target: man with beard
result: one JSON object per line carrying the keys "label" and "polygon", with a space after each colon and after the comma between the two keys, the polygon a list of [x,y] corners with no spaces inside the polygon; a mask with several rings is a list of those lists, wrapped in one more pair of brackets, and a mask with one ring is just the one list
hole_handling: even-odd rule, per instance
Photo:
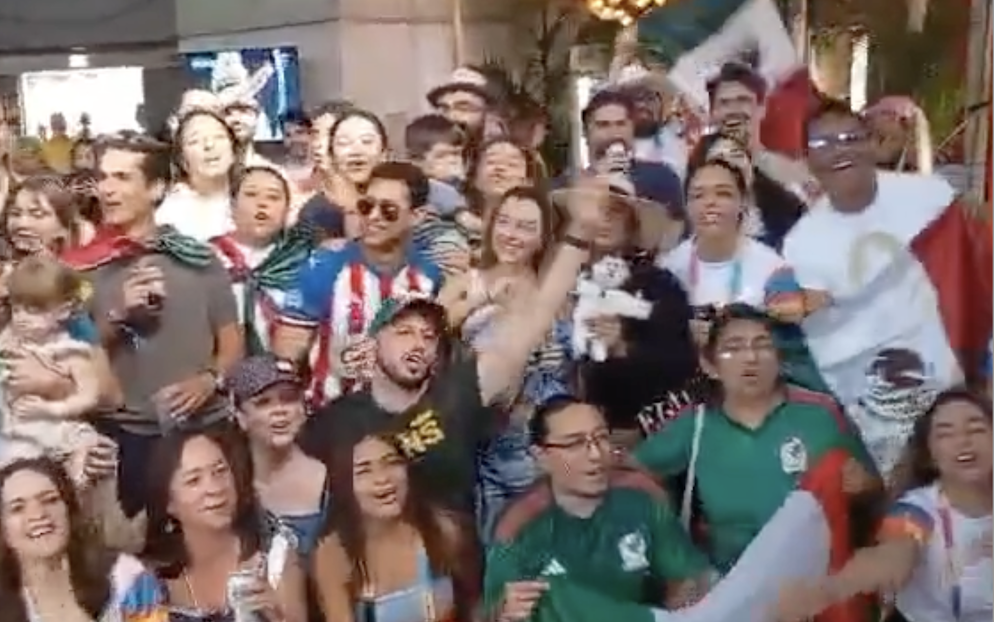
{"label": "man with beard", "polygon": [[453,352],[443,306],[424,298],[392,299],[383,304],[369,328],[374,343],[370,388],[335,400],[311,416],[310,427],[302,436],[315,456],[326,457],[333,437],[363,431],[392,434],[411,462],[413,475],[432,500],[448,508],[472,513],[474,497],[477,447],[500,428],[500,409],[491,407],[514,396],[520,383],[529,354],[546,338],[590,252],[591,241],[608,197],[606,180],[585,176],[569,199],[570,221],[537,289],[519,292],[510,308],[495,322],[493,339],[475,355],[461,351]]}
{"label": "man with beard", "polygon": [[467,147],[471,149],[483,141],[488,115],[495,103],[494,95],[486,77],[476,69],[469,67],[462,67],[455,70],[446,82],[430,90],[426,96],[429,103],[436,111],[461,127],[467,135]]}
{"label": "man with beard", "polygon": [[666,164],[682,179],[686,172],[688,156],[688,145],[685,136],[685,130],[679,118],[672,111],[675,96],[664,88],[663,80],[654,80],[652,74],[639,64],[627,66],[621,70],[615,88],[631,99],[633,105],[634,141],[634,153],[637,160]]}
{"label": "man with beard", "polygon": [[[684,194],[680,178],[671,167],[663,163],[643,161],[634,156],[635,132],[635,105],[628,94],[613,90],[603,90],[594,95],[582,113],[582,121],[586,137],[589,159],[597,173],[622,173],[631,179],[637,197],[655,202],[669,210],[671,217],[683,219]],[[561,188],[567,184],[568,176],[562,176],[553,181],[553,188]]]}
{"label": "man with beard", "polygon": [[774,246],[779,248],[784,237],[805,211],[804,201],[782,185],[786,180],[779,170],[783,168],[782,163],[763,150],[760,140],[759,128],[763,115],[763,104],[767,89],[765,80],[748,66],[740,63],[726,63],[715,77],[708,82],[707,87],[709,98],[711,126],[722,133],[738,137],[742,143],[751,149],[750,158],[754,163],[753,180],[753,196],[761,217],[764,230]]}

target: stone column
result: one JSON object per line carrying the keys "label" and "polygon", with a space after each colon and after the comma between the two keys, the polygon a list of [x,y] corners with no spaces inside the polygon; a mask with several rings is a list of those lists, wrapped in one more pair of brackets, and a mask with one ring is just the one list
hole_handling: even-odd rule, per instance
{"label": "stone column", "polygon": [[[454,68],[453,0],[176,0],[181,52],[254,47],[297,46],[301,62],[304,99],[310,104],[329,99],[346,98],[383,116],[390,128],[402,128],[409,118],[428,110],[423,94],[446,78]],[[507,18],[515,4],[482,0],[462,0],[466,62],[480,62],[486,56],[504,56],[513,51],[512,29]]]}

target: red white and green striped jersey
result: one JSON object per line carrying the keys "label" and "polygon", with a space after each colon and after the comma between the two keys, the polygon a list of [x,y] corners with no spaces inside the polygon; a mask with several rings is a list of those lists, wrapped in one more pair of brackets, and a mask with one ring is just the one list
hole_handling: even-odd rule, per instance
{"label": "red white and green striped jersey", "polygon": [[364,334],[385,299],[416,294],[436,294],[442,282],[442,274],[439,268],[414,251],[410,252],[404,265],[392,273],[382,272],[365,261],[359,244],[353,242],[338,250],[320,249],[313,252],[309,261],[301,270],[295,288],[288,293],[279,320],[282,324],[318,330],[317,343],[311,353],[312,385],[312,401],[318,404],[360,387],[344,378],[337,371],[342,351]]}
{"label": "red white and green striped jersey", "polygon": [[[246,301],[246,279],[251,272],[262,263],[276,246],[272,245],[261,249],[252,248],[238,242],[230,235],[211,238],[210,243],[222,264],[228,272],[232,282],[232,289],[239,315],[239,320],[243,325],[246,332],[253,331],[261,341],[263,346],[268,348],[271,344],[280,310],[284,305],[287,292],[271,288],[263,288],[253,294],[249,294],[250,300]],[[253,304],[254,308],[250,315],[247,311],[246,302]],[[245,326],[246,320],[251,321],[252,326]]]}

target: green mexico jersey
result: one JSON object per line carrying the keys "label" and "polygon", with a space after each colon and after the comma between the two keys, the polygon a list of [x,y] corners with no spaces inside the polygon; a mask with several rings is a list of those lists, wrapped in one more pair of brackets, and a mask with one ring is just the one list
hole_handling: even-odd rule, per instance
{"label": "green mexico jersey", "polygon": [[[601,504],[589,518],[582,518],[567,514],[558,507],[547,488],[536,491],[517,501],[504,515],[497,529],[497,541],[488,550],[485,579],[484,604],[488,611],[499,603],[505,584],[516,581],[549,578],[578,584],[622,602],[662,602],[666,582],[700,577],[709,567],[706,557],[697,550],[657,489],[652,491],[651,485],[633,487],[620,482],[611,486]],[[645,475],[638,474],[636,481],[649,480]]]}
{"label": "green mexico jersey", "polygon": [[[717,408],[705,410],[696,467],[696,493],[701,503],[706,524],[709,549],[714,564],[722,571],[728,570],[796,486],[805,472],[831,450],[841,449],[853,456],[872,473],[873,463],[855,430],[825,396],[791,389],[787,400],[770,413],[760,426],[753,429],[738,424]],[[634,459],[659,476],[665,478],[685,472],[689,465],[695,426],[695,412],[689,411],[674,420],[636,449]]]}

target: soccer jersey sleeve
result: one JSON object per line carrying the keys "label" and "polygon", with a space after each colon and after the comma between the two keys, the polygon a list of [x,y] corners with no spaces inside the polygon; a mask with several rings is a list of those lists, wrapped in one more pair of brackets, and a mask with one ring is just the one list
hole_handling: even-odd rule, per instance
{"label": "soccer jersey sleeve", "polygon": [[833,424],[838,430],[841,439],[837,444],[859,462],[861,466],[871,474],[878,474],[878,468],[863,440],[856,425],[840,407],[832,401],[831,397],[825,395],[825,414],[833,419]]}
{"label": "soccer jersey sleeve", "polygon": [[517,562],[518,557],[516,545],[512,542],[494,544],[488,547],[486,557],[482,605],[485,619],[492,619],[500,606],[505,587],[509,583],[522,580],[525,578]]}
{"label": "soccer jersey sleeve", "polygon": [[934,528],[934,517],[924,506],[924,496],[913,492],[904,495],[891,505],[882,522],[878,535],[878,539],[883,540],[894,538],[909,537],[921,545],[927,544],[931,536]]}
{"label": "soccer jersey sleeve", "polygon": [[67,333],[74,339],[90,344],[100,345],[100,337],[99,332],[93,320],[87,313],[81,312],[74,312],[67,320],[65,326]]}
{"label": "soccer jersey sleeve", "polygon": [[337,275],[345,262],[346,249],[335,251],[324,249],[315,250],[305,264],[300,268],[295,285],[287,294],[285,305],[280,314],[280,323],[308,328],[314,328],[328,317],[331,306],[331,300]]}
{"label": "soccer jersey sleeve", "polygon": [[794,271],[789,267],[784,265],[771,274],[764,287],[764,298],[767,305],[776,300],[778,296],[800,293],[802,289],[797,281]]}
{"label": "soccer jersey sleeve", "polygon": [[695,413],[693,409],[689,409],[675,418],[660,430],[640,444],[633,453],[633,458],[656,476],[662,478],[673,476],[686,470],[689,464],[694,428]]}
{"label": "soccer jersey sleeve", "polygon": [[710,565],[705,555],[694,546],[687,532],[680,523],[668,504],[653,501],[650,517],[650,527],[652,540],[651,565],[654,576],[665,581],[680,581],[699,577],[709,570]]}

